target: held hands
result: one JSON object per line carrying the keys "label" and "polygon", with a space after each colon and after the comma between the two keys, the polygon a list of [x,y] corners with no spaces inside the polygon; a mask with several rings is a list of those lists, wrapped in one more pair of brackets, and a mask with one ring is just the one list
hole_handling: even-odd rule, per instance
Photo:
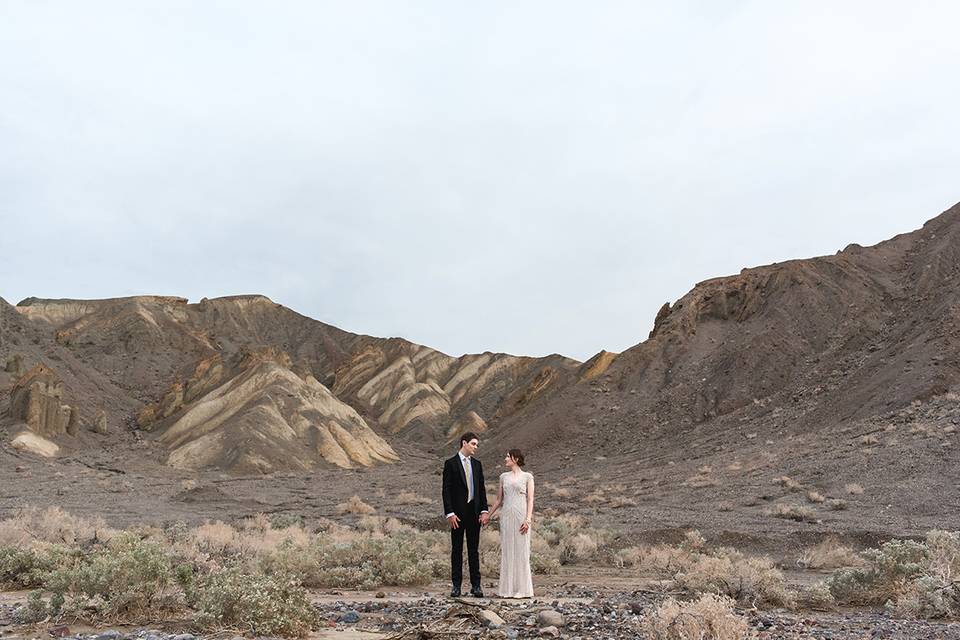
{"label": "held hands", "polygon": [[522,535],[524,535],[528,533],[530,529],[530,524],[531,524],[529,520],[525,520],[521,525],[519,530]]}
{"label": "held hands", "polygon": [[489,523],[490,519],[489,513],[482,513],[479,517],[479,521],[481,526],[485,526]]}
{"label": "held hands", "polygon": [[451,528],[455,530],[459,528],[460,524],[460,520],[457,515],[453,514],[447,518]]}

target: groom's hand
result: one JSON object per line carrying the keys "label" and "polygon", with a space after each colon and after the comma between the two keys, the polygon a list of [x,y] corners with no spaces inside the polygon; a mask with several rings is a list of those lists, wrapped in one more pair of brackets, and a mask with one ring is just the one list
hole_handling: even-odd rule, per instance
{"label": "groom's hand", "polygon": [[447,519],[452,529],[458,529],[459,527],[460,521],[457,515],[453,514],[447,518]]}
{"label": "groom's hand", "polygon": [[486,526],[489,522],[489,514],[487,513],[482,513],[479,517],[479,521],[481,526]]}

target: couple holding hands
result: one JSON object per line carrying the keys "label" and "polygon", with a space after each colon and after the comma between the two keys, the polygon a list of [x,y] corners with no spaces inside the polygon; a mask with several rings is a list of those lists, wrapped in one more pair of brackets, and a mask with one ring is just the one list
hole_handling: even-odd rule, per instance
{"label": "couple holding hands", "polygon": [[533,515],[534,487],[533,474],[523,471],[524,457],[519,449],[510,449],[503,461],[508,470],[500,475],[496,502],[488,508],[482,465],[474,456],[479,446],[479,439],[475,433],[467,432],[460,437],[458,454],[446,460],[443,471],[442,492],[444,511],[451,530],[452,547],[451,560],[452,598],[461,596],[463,544],[466,537],[471,588],[470,595],[482,598],[479,553],[480,530],[499,512],[501,557],[498,596],[506,598],[532,598],[533,592],[530,559],[530,529]]}

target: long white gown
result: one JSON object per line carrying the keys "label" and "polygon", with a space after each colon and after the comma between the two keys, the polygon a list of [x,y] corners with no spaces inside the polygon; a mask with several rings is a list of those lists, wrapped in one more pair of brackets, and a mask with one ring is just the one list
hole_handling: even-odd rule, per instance
{"label": "long white gown", "polygon": [[503,492],[503,500],[500,517],[500,537],[501,557],[498,593],[500,597],[515,598],[533,598],[533,590],[530,559],[530,547],[531,531],[521,535],[519,528],[526,518],[527,504],[527,486],[533,479],[532,473],[524,472],[517,474],[506,472],[499,477]]}

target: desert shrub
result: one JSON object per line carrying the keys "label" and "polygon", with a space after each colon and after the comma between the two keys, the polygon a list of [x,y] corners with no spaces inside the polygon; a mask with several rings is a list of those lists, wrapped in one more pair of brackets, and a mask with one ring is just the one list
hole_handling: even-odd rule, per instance
{"label": "desert shrub", "polygon": [[282,574],[267,575],[247,572],[240,567],[234,566],[207,575],[197,580],[187,591],[187,602],[195,611],[195,621],[202,629],[218,629],[225,628],[242,629],[258,636],[305,636],[316,624],[316,613],[310,602],[306,591],[295,577]]}
{"label": "desert shrub", "polygon": [[404,505],[408,505],[429,504],[434,502],[430,499],[419,495],[413,492],[405,491],[399,494],[396,499],[397,504]]}
{"label": "desert shrub", "polygon": [[856,483],[852,483],[845,485],[845,490],[848,494],[853,495],[860,495],[864,493],[864,488],[860,484]]}
{"label": "desert shrub", "polygon": [[803,490],[802,484],[787,476],[781,476],[774,479],[773,483],[781,486],[792,492],[799,492]]}
{"label": "desert shrub", "polygon": [[569,488],[557,487],[552,490],[553,496],[557,498],[564,499],[569,499],[573,496],[572,492]]}
{"label": "desert shrub", "polygon": [[598,549],[598,544],[595,538],[585,533],[579,533],[563,539],[559,544],[559,562],[564,565],[573,564],[590,559],[595,555]]}
{"label": "desert shrub", "polygon": [[924,543],[906,540],[892,540],[875,549],[862,553],[867,566],[854,569],[841,569],[830,576],[825,583],[838,602],[856,604],[883,604],[895,614],[911,617],[938,618],[960,616],[960,597],[953,577],[960,572],[960,532],[934,531],[928,533]]}
{"label": "desert shrub", "polygon": [[106,541],[116,535],[117,531],[108,527],[102,518],[83,518],[71,515],[58,507],[51,507],[41,510],[34,507],[22,509],[15,517],[0,521],[0,545],[21,547],[37,543],[50,543],[87,545]]}
{"label": "desert shrub", "polygon": [[664,602],[644,620],[644,627],[649,637],[655,640],[741,640],[747,637],[748,624],[745,618],[735,613],[733,608],[734,602],[728,598],[711,594],[704,594],[697,601],[681,603],[671,598]]}
{"label": "desert shrub", "polygon": [[573,514],[564,514],[555,518],[551,518],[544,521],[540,526],[538,530],[540,535],[550,546],[558,546],[562,540],[569,537],[575,532],[584,530],[588,528],[589,524],[586,518]]}
{"label": "desert shrub", "polygon": [[811,490],[806,493],[806,498],[810,503],[819,504],[826,502],[826,497],[820,493],[813,490]]}
{"label": "desert shrub", "polygon": [[282,530],[292,527],[304,527],[304,518],[301,514],[287,513],[276,513],[269,516],[269,522],[272,529]]}
{"label": "desert shrub", "polygon": [[306,546],[284,543],[263,558],[262,567],[269,574],[296,574],[306,587],[342,587],[365,588],[426,584],[436,573],[442,575],[443,556],[437,553],[439,541],[436,537],[412,531],[402,531],[392,536],[357,534],[339,540],[329,535],[317,536]]}
{"label": "desert shrub", "polygon": [[679,546],[682,550],[690,552],[699,551],[705,548],[706,544],[706,540],[699,530],[687,530],[684,535],[684,539]]}
{"label": "desert shrub", "polygon": [[98,596],[104,601],[99,613],[109,616],[123,614],[141,614],[166,608],[171,605],[169,589],[173,574],[171,563],[160,544],[143,540],[130,533],[123,533],[111,540],[106,547],[86,554],[71,549],[62,553],[43,576],[44,587],[55,593],[86,598]]}
{"label": "desert shrub", "polygon": [[792,600],[787,591],[784,576],[769,558],[761,557],[748,557],[732,549],[721,548],[708,553],[693,553],[690,563],[674,576],[680,586],[694,593],[720,593],[746,604],[788,605]]}
{"label": "desert shrub", "polygon": [[649,574],[671,579],[681,588],[696,594],[717,593],[730,597],[745,604],[789,605],[793,600],[786,588],[786,582],[782,573],[768,557],[749,557],[731,548],[708,548],[702,536],[698,531],[690,531],[679,546],[659,545],[625,549],[616,557],[627,567],[631,562],[640,573]]}
{"label": "desert shrub", "polygon": [[831,499],[827,502],[827,506],[832,510],[837,511],[845,510],[848,508],[848,504],[846,500],[840,499]]}
{"label": "desert shrub", "polygon": [[621,508],[627,506],[636,506],[638,502],[634,499],[623,496],[615,496],[610,499],[609,506],[612,508]]}
{"label": "desert shrub", "polygon": [[597,488],[597,489],[581,498],[581,502],[590,505],[598,505],[607,503],[608,499],[605,494],[602,488]]}
{"label": "desert shrub", "polygon": [[6,546],[0,548],[0,587],[15,589],[38,587],[42,586],[42,572],[46,568],[43,555],[35,549],[25,549]]}
{"label": "desert shrub", "polygon": [[374,507],[366,503],[357,495],[353,495],[346,502],[340,503],[336,506],[337,513],[339,514],[372,515],[375,511]]}
{"label": "desert shrub", "polygon": [[828,586],[823,582],[818,582],[811,585],[804,585],[800,587],[795,597],[796,606],[801,609],[818,609],[820,610],[832,608],[835,604],[835,600]]}
{"label": "desert shrub", "polygon": [[559,559],[545,553],[539,553],[531,550],[530,563],[531,561],[531,569],[534,574],[542,575],[555,574],[559,572],[561,564]]}
{"label": "desert shrub", "polygon": [[816,513],[810,508],[802,505],[790,504],[778,504],[772,511],[767,512],[774,517],[792,520],[800,522],[807,521],[816,521]]}
{"label": "desert shrub", "polygon": [[866,566],[858,568],[841,569],[835,572],[827,579],[826,583],[832,595],[838,602],[846,604],[883,604],[901,594],[909,581],[921,575],[928,561],[928,550],[924,543],[907,540],[893,540],[883,544],[879,549],[872,549],[864,552],[863,556],[866,561]]}
{"label": "desert shrub", "polygon": [[632,567],[638,565],[643,555],[643,551],[637,547],[626,547],[615,552],[613,557],[615,566],[622,569]]}
{"label": "desert shrub", "polygon": [[53,594],[48,602],[43,599],[42,591],[36,590],[29,593],[26,605],[17,608],[13,613],[13,620],[18,624],[33,624],[56,616],[61,613],[64,603],[64,597],[60,594]]}
{"label": "desert shrub", "polygon": [[851,548],[841,545],[836,538],[828,538],[806,550],[797,561],[801,567],[812,569],[833,569],[843,567],[855,567],[863,564],[863,559]]}

